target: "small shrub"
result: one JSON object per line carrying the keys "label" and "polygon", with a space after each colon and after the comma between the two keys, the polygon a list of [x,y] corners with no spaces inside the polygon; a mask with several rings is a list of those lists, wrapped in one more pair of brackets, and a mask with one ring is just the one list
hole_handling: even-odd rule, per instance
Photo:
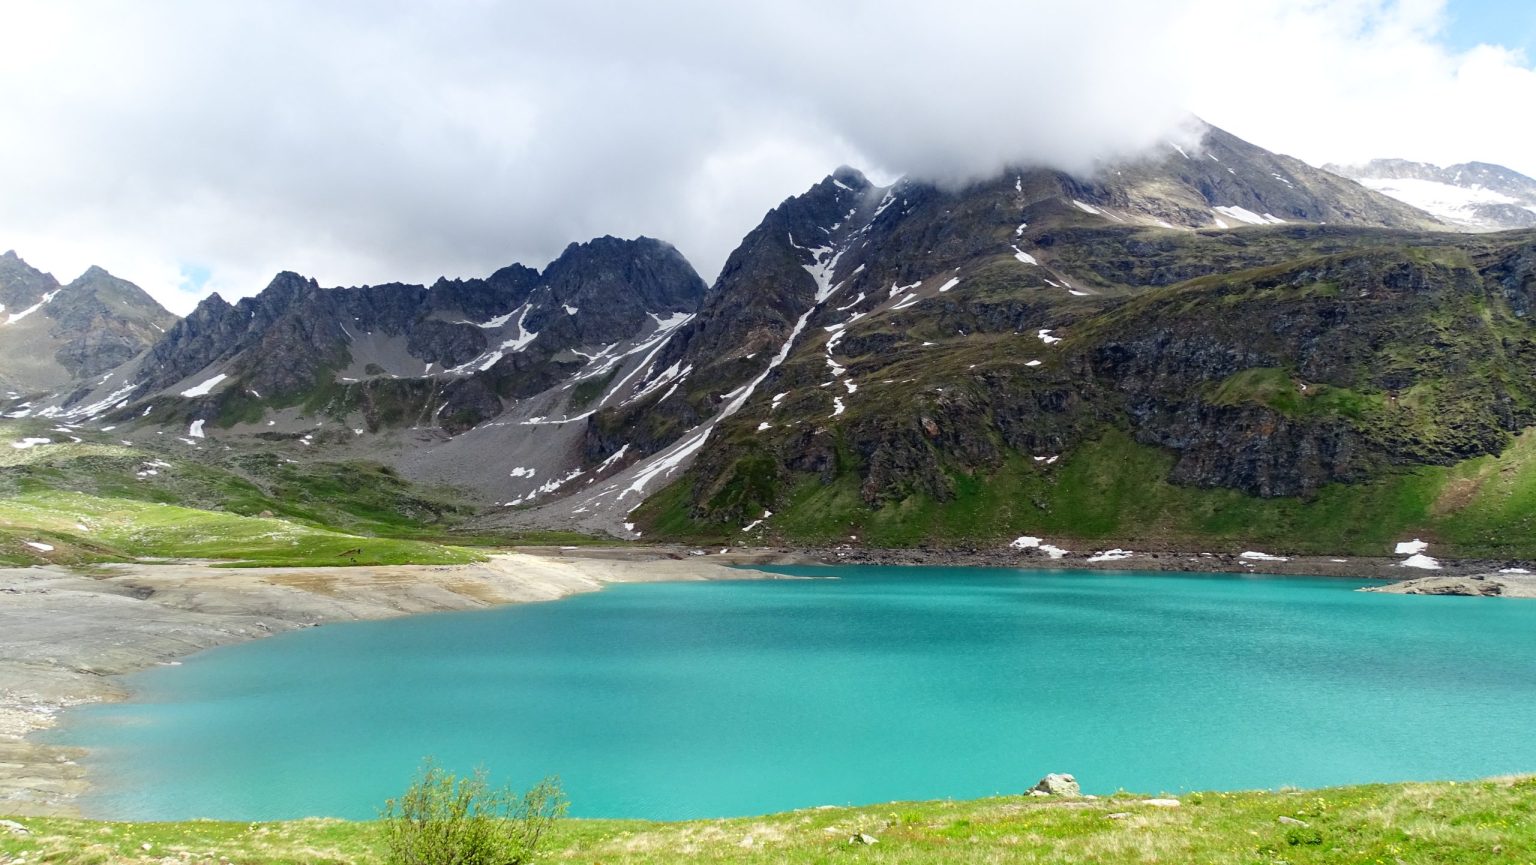
{"label": "small shrub", "polygon": [[466,777],[457,776],[427,761],[401,798],[388,800],[383,815],[388,848],[387,862],[393,865],[522,865],[531,861],[544,834],[568,807],[557,779],[547,778],[523,793],[507,788],[491,788],[483,768]]}

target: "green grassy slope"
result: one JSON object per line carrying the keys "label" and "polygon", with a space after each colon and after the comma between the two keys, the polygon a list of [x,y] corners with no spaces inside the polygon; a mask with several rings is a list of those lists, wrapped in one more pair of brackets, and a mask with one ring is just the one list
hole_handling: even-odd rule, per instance
{"label": "green grassy slope", "polygon": [[[1024,533],[1075,542],[1112,541],[1220,551],[1259,546],[1268,551],[1307,554],[1386,555],[1394,542],[1413,535],[1431,541],[1442,556],[1476,558],[1536,558],[1536,429],[1520,435],[1503,454],[1464,461],[1453,466],[1423,466],[1393,471],[1364,483],[1328,485],[1313,499],[1258,497],[1234,490],[1177,486],[1167,481],[1172,455],[1134,441],[1113,428],[1048,466],[1016,455],[995,472],[954,475],[954,498],[942,502],[920,493],[880,508],[871,508],[860,499],[857,474],[846,472],[829,484],[805,478],[790,493],[787,507],[750,535],[753,540],[775,538],[807,543],[834,543],[856,536],[862,543],[879,547],[905,547],[928,543],[1001,545]],[[742,541],[740,526],[696,522],[688,514],[686,477],[650,500],[635,515],[654,533],[706,541]]]}
{"label": "green grassy slope", "polygon": [[[177,443],[127,444],[109,434],[84,430],[62,432],[37,421],[0,423],[0,563],[15,564],[97,562],[149,557],[230,559],[255,564],[315,565],[467,562],[481,558],[478,553],[442,543],[497,543],[505,539],[459,536],[456,526],[475,510],[451,491],[419,488],[377,463],[301,461],[264,451],[194,448]],[[17,448],[28,439],[51,438],[50,443]],[[360,548],[362,553],[343,557],[339,553]]]}
{"label": "green grassy slope", "polygon": [[392,538],[366,537],[322,529],[283,519],[254,517],[131,500],[53,491],[23,494],[0,500],[0,564],[84,563],[152,558],[190,558],[224,560],[247,566],[335,566],[355,564],[457,564],[483,560],[482,554],[465,548]]}
{"label": "green grassy slope", "polygon": [[[1476,782],[1374,785],[1303,791],[1194,794],[1182,797],[1180,807],[1154,807],[1126,794],[1095,800],[1051,800],[1017,797],[964,801],[890,803],[865,807],[804,810],[755,818],[664,823],[597,820],[566,820],[551,836],[539,861],[643,865],[651,863],[946,863],[1095,863],[1099,865],[1241,863],[1434,863],[1450,865],[1536,862],[1536,777]],[[0,834],[0,862],[49,862],[61,865],[230,861],[257,865],[383,862],[379,824],[320,820],[265,824],[207,822],[119,824],[59,819],[22,819],[28,835]],[[849,843],[859,833],[877,839],[875,844]]]}

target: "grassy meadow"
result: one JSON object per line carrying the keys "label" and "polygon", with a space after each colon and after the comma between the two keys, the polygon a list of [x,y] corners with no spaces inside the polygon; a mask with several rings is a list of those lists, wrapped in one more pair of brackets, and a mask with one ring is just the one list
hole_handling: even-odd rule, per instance
{"label": "grassy meadow", "polygon": [[[761,817],[669,823],[573,819],[558,823],[537,861],[631,865],[683,863],[887,863],[905,865],[992,863],[1230,865],[1237,863],[1351,863],[1463,865],[1536,862],[1536,776],[1482,781],[1368,785],[1301,791],[1190,794],[1180,797],[1178,807],[1160,807],[1128,793],[1093,800],[1008,797],[967,801],[898,802],[864,807],[808,809]],[[383,863],[383,836],[379,823],[313,819],[279,823],[110,823],[50,818],[18,818],[26,834],[0,833],[0,863],[44,862],[74,865],[177,862],[258,865]]]}

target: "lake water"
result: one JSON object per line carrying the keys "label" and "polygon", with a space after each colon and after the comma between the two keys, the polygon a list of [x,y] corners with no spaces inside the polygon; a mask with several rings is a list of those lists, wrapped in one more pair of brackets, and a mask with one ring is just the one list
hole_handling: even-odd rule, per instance
{"label": "lake water", "polygon": [[561,775],[575,815],[662,818],[739,815],[815,805],[1019,793],[1047,772],[1075,772],[1088,793],[1313,786],[1381,780],[1463,778],[1536,770],[1536,602],[1356,593],[1357,580],[947,568],[797,567],[777,572],[839,579],[622,585],[552,603],[329,626],[214,650],[131,677],[135,702],[73,710],[56,738],[93,748],[87,764],[99,788],[85,804],[91,815],[123,819],[373,817],[385,799],[401,791],[425,755],[459,772],[484,765],[495,779],[523,786],[547,774]]}

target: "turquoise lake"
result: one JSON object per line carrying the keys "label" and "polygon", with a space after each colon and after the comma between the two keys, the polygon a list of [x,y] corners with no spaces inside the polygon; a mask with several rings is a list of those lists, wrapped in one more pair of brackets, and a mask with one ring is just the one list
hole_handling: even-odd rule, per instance
{"label": "turquoise lake", "polygon": [[1267,788],[1413,779],[1456,779],[1536,770],[1536,601],[1366,594],[1350,580],[956,568],[794,567],[775,572],[832,579],[622,585],[552,603],[328,626],[217,649],[129,677],[133,702],[71,710],[54,739],[92,748],[85,761],[98,788],[84,804],[91,816],[122,819],[273,819],[317,815],[371,819],[428,755],[455,771],[485,766],[497,781],[520,785],[557,773],[578,816],[673,818],[741,815],[808,806],[1019,793],[1047,772],[1075,772],[1087,793]]}

